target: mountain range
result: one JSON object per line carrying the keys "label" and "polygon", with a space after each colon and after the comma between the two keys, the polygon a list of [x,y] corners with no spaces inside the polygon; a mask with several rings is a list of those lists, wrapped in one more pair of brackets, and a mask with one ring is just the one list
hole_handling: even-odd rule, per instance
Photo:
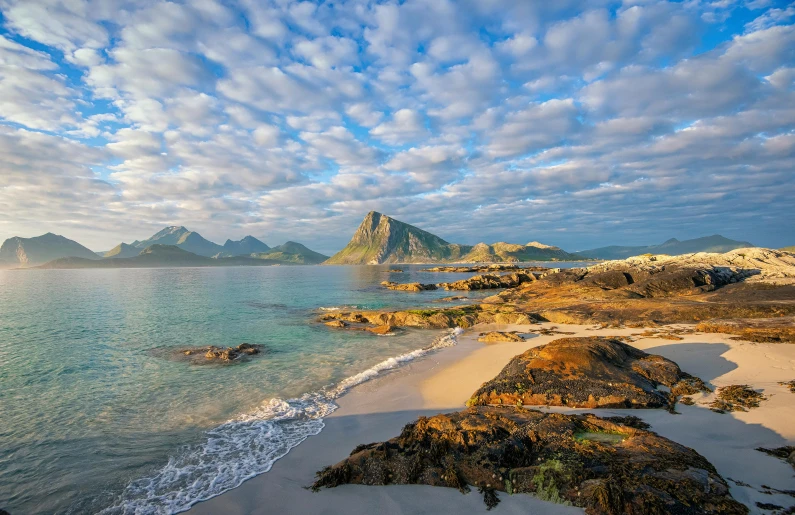
{"label": "mountain range", "polygon": [[50,233],[32,238],[13,237],[6,240],[0,248],[0,267],[85,268],[106,268],[129,267],[264,265],[285,264],[319,264],[329,257],[313,251],[299,243],[291,242],[272,248],[251,235],[237,241],[229,240],[222,246],[206,239],[199,234],[180,226],[170,226],[158,232],[146,240],[120,244],[108,251],[96,253],[70,239]]}
{"label": "mountain range", "polygon": [[724,253],[739,248],[755,247],[750,242],[732,240],[718,235],[704,237],[681,241],[674,238],[670,239],[659,245],[641,246],[608,246],[574,253],[582,258],[586,256],[590,258],[610,260],[623,259],[633,256],[645,254],[656,254],[679,255],[700,252]]}
{"label": "mountain range", "polygon": [[324,264],[370,264],[393,263],[438,263],[501,262],[569,260],[583,259],[559,248],[534,242],[524,245],[499,242],[492,244],[480,243],[474,246],[450,243],[437,236],[418,228],[372,210],[365,218],[346,247],[328,260]]}
{"label": "mountain range", "polygon": [[451,243],[433,234],[372,210],[364,219],[345,248],[330,258],[291,240],[273,248],[251,235],[236,241],[229,239],[221,246],[182,226],[169,226],[145,240],[119,244],[109,251],[97,253],[70,239],[50,233],[31,238],[12,237],[0,245],[0,267],[87,268],[267,265],[284,264],[299,265],[320,264],[447,263],[484,263],[546,261],[578,261],[594,259],[621,259],[646,253],[676,255],[698,252],[725,252],[738,248],[753,247],[752,243],[733,240],[717,235],[681,241],[673,238],[659,245],[641,246],[611,246],[571,253],[557,247],[533,241],[526,244],[498,243],[469,245]]}

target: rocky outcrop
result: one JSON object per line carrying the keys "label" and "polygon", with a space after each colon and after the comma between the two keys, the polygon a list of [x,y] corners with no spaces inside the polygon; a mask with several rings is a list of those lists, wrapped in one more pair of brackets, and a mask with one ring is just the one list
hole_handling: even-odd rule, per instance
{"label": "rocky outcrop", "polygon": [[[533,348],[513,358],[497,377],[483,384],[468,401],[468,405],[546,405],[585,408],[660,408],[673,406],[677,395],[690,394],[707,389],[701,380],[682,372],[675,363],[661,356],[648,354],[615,339],[599,337],[560,338],[548,344]],[[656,389],[660,384],[670,388],[670,393]]]}
{"label": "rocky outcrop", "polygon": [[505,275],[496,275],[492,274],[478,275],[471,278],[447,283],[439,283],[439,287],[446,290],[477,290],[503,288],[512,288],[524,283],[536,280],[536,276],[531,273],[514,273]]}
{"label": "rocky outcrop", "polygon": [[509,263],[535,261],[572,261],[583,260],[580,256],[569,253],[557,247],[543,244],[536,242],[531,242],[525,245],[498,242],[493,244],[479,243],[472,247],[470,251],[459,260],[462,263]]}
{"label": "rocky outcrop", "polygon": [[516,332],[491,331],[486,333],[479,333],[478,341],[486,343],[511,342],[522,342],[526,339]]}
{"label": "rocky outcrop", "polygon": [[424,284],[416,282],[414,283],[400,283],[388,281],[384,281],[380,284],[384,287],[392,290],[401,291],[409,291],[416,292],[430,290],[436,290],[438,289],[437,285],[433,284]]}
{"label": "rocky outcrop", "polygon": [[457,327],[468,328],[480,323],[513,324],[528,324],[537,323],[537,319],[510,306],[474,305],[465,305],[446,308],[410,310],[402,311],[343,311],[326,313],[320,317],[320,322],[341,321],[355,324],[390,325],[394,327],[409,327],[431,329],[453,328]]}
{"label": "rocky outcrop", "polygon": [[349,326],[349,323],[345,322],[341,320],[334,320],[326,322],[325,321],[325,325],[329,327],[336,328],[345,328]]}
{"label": "rocky outcrop", "polygon": [[490,274],[478,275],[470,278],[452,282],[433,284],[425,284],[416,282],[412,283],[400,283],[388,281],[384,281],[380,284],[389,289],[400,291],[410,291],[415,292],[438,289],[467,291],[474,290],[505,288],[512,288],[524,283],[536,280],[536,276],[532,273],[516,273],[501,275]]}
{"label": "rocky outcrop", "polygon": [[438,266],[420,270],[423,272],[446,273],[469,273],[492,272],[523,270],[528,270],[539,271],[545,269],[541,267],[531,267],[523,268],[517,265],[503,264],[488,264],[486,265],[460,266]]}
{"label": "rocky outcrop", "polygon": [[244,357],[260,354],[264,346],[256,344],[243,343],[235,347],[225,347],[227,348],[213,346],[184,349],[177,352],[181,355],[198,358],[202,357],[208,362],[216,362],[227,363],[237,361]]}
{"label": "rocky outcrop", "polygon": [[587,268],[587,274],[592,275],[610,271],[628,272],[633,278],[633,283],[639,283],[638,288],[642,290],[642,284],[652,278],[678,281],[683,271],[689,271],[695,287],[707,284],[718,286],[744,281],[772,284],[795,284],[795,255],[777,250],[758,248],[742,248],[721,254],[713,253],[699,253],[676,256],[660,255],[647,255],[631,257],[625,260],[604,262]]}
{"label": "rocky outcrop", "polygon": [[781,316],[774,318],[722,320],[718,319],[700,323],[696,327],[697,331],[709,333],[720,333],[737,335],[731,339],[757,342],[758,343],[795,343],[795,317]]}
{"label": "rocky outcrop", "polygon": [[644,429],[644,424],[635,417],[598,418],[592,415],[570,415],[546,413],[514,407],[475,407],[464,411],[421,418],[405,427],[399,436],[385,442],[360,445],[343,461],[319,472],[312,489],[349,484],[379,485],[396,484],[419,484],[455,488],[467,493],[471,485],[479,488],[489,508],[500,502],[496,492],[535,494],[540,499],[583,507],[591,515],[648,514],[745,514],[749,510],[732,498],[726,483],[709,462],[695,451]]}

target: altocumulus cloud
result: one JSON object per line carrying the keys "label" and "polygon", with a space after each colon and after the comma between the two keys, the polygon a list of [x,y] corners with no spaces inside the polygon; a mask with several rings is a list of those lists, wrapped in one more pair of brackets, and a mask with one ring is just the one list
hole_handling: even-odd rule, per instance
{"label": "altocumulus cloud", "polygon": [[540,240],[574,250],[608,243],[631,244],[718,233],[774,247],[795,242],[795,8],[772,1],[521,2],[513,0],[304,1],[0,0],[0,237],[57,232],[99,249],[150,234],[165,224],[184,224],[216,240],[252,234],[274,244],[292,238],[329,253],[341,247],[364,213],[375,208],[459,242]]}

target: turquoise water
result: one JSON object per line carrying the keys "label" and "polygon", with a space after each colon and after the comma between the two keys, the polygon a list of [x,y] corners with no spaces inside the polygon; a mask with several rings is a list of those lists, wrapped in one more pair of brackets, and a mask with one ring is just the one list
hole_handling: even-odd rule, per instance
{"label": "turquoise water", "polygon": [[[425,353],[417,349],[455,343],[439,332],[405,331],[387,338],[361,332],[331,330],[315,321],[321,309],[348,306],[377,309],[429,305],[452,292],[398,293],[378,287],[382,280],[437,282],[459,279],[473,274],[434,274],[418,272],[419,266],[401,266],[405,273],[389,273],[386,266],[348,267],[258,267],[165,269],[0,271],[0,506],[12,513],[172,513],[233,487],[252,475],[267,471],[272,463],[305,438],[322,430],[322,416],[336,408],[332,400],[350,386]],[[234,365],[200,365],[174,357],[178,349],[200,345],[232,346],[245,342],[264,345],[264,354]]]}

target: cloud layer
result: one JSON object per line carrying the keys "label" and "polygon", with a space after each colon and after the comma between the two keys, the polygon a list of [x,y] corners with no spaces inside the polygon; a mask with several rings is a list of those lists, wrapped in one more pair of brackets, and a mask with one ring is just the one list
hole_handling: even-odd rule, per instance
{"label": "cloud layer", "polygon": [[0,0],[0,238],[58,232],[98,250],[151,234],[164,225],[181,224],[216,240],[253,234],[273,245],[292,238],[329,253],[341,248],[367,210],[379,210],[458,242],[539,240],[573,250],[608,244],[638,244],[718,233],[768,246],[795,245],[795,8],[764,1],[517,2],[513,0],[441,0],[300,2],[289,0],[252,1]]}

